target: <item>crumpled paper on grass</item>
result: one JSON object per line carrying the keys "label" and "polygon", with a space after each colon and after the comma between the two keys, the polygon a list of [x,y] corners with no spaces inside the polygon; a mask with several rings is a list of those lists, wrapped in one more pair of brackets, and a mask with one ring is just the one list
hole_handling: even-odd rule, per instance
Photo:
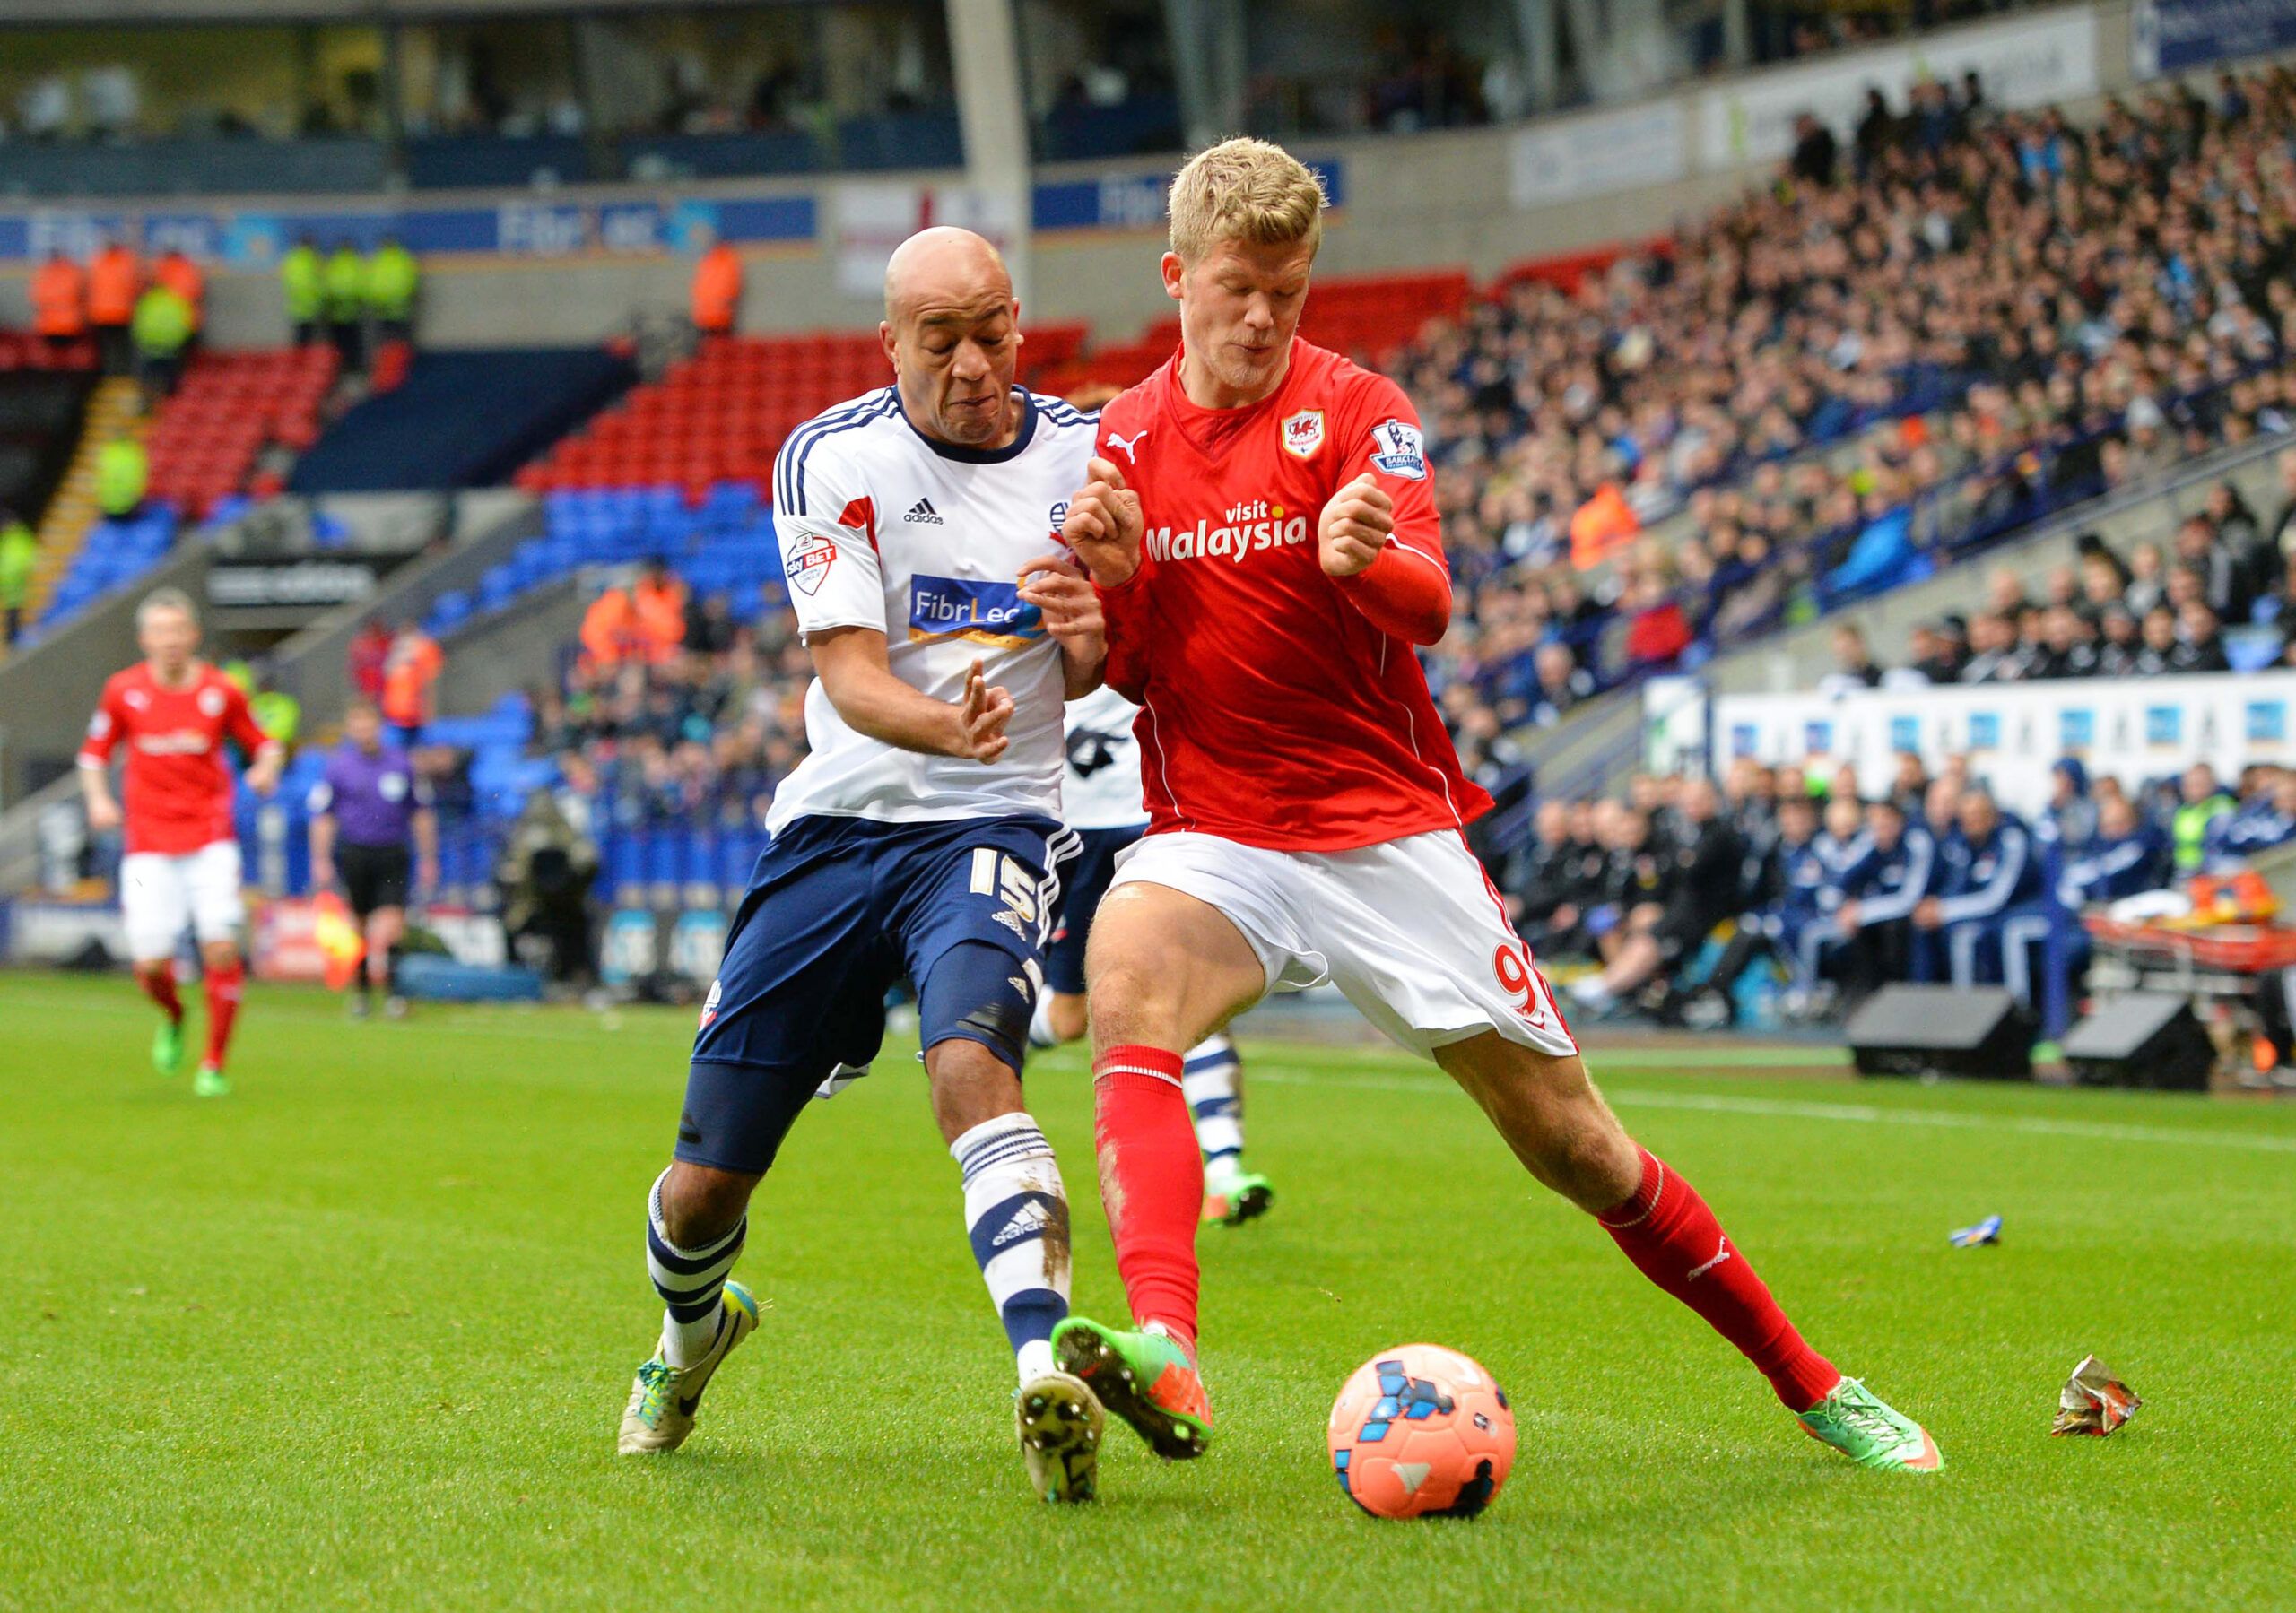
{"label": "crumpled paper on grass", "polygon": [[2060,1393],[2060,1408],[2051,1428],[2051,1435],[2108,1435],[2126,1423],[2142,1405],[2142,1400],[2093,1354],[2082,1359]]}

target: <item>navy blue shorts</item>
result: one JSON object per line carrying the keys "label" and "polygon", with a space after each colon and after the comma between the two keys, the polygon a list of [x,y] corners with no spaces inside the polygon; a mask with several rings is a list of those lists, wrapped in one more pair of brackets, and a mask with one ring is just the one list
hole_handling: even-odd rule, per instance
{"label": "navy blue shorts", "polygon": [[1065,995],[1082,995],[1086,990],[1085,962],[1087,943],[1097,907],[1111,882],[1118,855],[1145,836],[1146,823],[1136,826],[1077,831],[1082,847],[1064,877],[1060,913],[1044,963],[1045,982],[1049,990]]}
{"label": "navy blue shorts", "polygon": [[959,1037],[982,1043],[1018,1071],[1057,900],[1059,871],[1076,837],[1050,819],[1030,817],[894,824],[857,818],[808,816],[785,826],[760,857],[735,915],[695,1041],[675,1158],[746,1175],[764,1172],[805,1103],[839,1067],[866,1068],[883,1044],[885,992],[905,976],[919,998],[921,1045]]}

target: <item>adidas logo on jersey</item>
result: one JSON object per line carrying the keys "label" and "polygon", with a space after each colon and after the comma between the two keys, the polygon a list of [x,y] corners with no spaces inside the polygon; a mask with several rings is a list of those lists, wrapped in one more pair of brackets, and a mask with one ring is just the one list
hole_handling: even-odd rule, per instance
{"label": "adidas logo on jersey", "polygon": [[943,516],[936,512],[928,498],[922,498],[905,514],[904,520],[909,523],[941,525],[944,524]]}
{"label": "adidas logo on jersey", "polygon": [[1032,1198],[1024,1203],[990,1241],[991,1250],[998,1250],[1028,1238],[1042,1236],[1050,1218],[1042,1201]]}

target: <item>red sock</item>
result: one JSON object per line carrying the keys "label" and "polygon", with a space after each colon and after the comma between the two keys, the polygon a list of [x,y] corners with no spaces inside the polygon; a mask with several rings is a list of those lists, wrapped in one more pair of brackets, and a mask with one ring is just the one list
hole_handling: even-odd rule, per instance
{"label": "red sock", "polygon": [[222,1068],[235,1016],[239,1004],[244,977],[244,967],[236,961],[227,968],[207,968],[204,980],[204,992],[208,1018],[205,1064],[219,1070]]}
{"label": "red sock", "polygon": [[1097,1106],[1096,1138],[1101,1192],[1115,1243],[1118,1266],[1136,1322],[1161,1322],[1193,1354],[1196,1332],[1199,1274],[1193,1244],[1205,1192],[1202,1162],[1182,1086],[1183,1054],[1147,1046],[1118,1046],[1105,1052],[1094,1063]]}
{"label": "red sock", "polygon": [[1739,1248],[1729,1244],[1707,1203],[1684,1179],[1642,1149],[1642,1180],[1634,1195],[1597,1219],[1644,1276],[1700,1314],[1762,1372],[1787,1409],[1800,1412],[1820,1402],[1842,1378],[1839,1371],[1805,1341]]}
{"label": "red sock", "polygon": [[144,990],[174,1024],[180,1025],[184,1013],[172,963],[157,969],[137,971],[137,978]]}

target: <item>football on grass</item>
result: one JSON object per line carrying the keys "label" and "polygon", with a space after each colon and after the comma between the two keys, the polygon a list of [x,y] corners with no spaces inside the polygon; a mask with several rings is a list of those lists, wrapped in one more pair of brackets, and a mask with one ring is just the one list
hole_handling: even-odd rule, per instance
{"label": "football on grass", "polygon": [[1335,1402],[1327,1430],[1330,1455],[1342,1490],[1364,1511],[1378,1517],[1474,1516],[1492,1503],[1507,1478],[1517,1446],[1515,1424],[1507,1397],[1489,1374],[1466,1355],[1433,1344],[1410,1344],[1382,1351],[1349,1377]]}

